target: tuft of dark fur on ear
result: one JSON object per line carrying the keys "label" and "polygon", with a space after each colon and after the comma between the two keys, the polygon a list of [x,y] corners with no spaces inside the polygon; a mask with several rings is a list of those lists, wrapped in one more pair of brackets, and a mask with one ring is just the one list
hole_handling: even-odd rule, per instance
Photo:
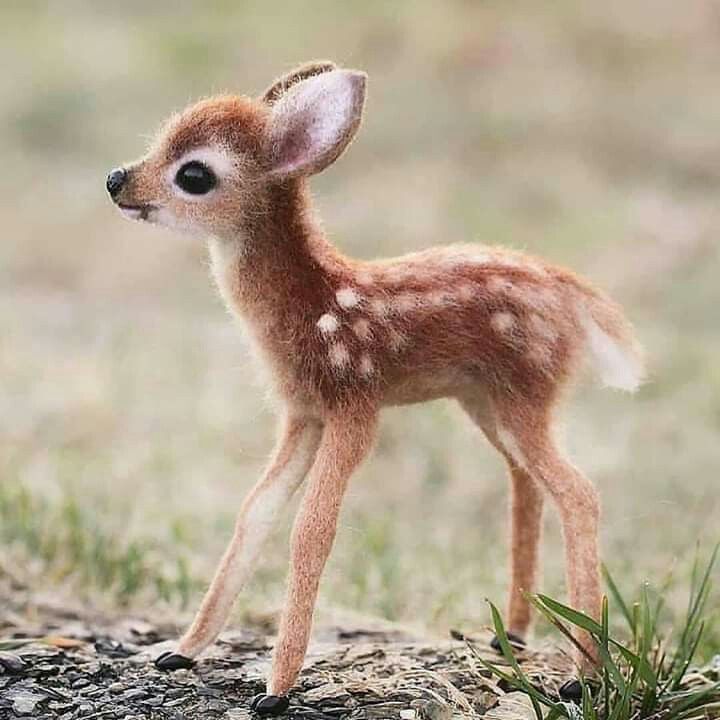
{"label": "tuft of dark fur on ear", "polygon": [[285,75],[276,80],[262,95],[262,101],[271,106],[289,89],[299,82],[307,79],[337,69],[336,64],[331,61],[312,61],[302,65]]}

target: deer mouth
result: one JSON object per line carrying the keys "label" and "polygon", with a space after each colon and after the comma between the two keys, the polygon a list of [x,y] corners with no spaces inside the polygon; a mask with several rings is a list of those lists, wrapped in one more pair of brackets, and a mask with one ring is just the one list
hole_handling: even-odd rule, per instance
{"label": "deer mouth", "polygon": [[150,212],[156,209],[153,205],[149,204],[133,205],[118,203],[116,204],[124,216],[130,219],[137,220],[148,221]]}

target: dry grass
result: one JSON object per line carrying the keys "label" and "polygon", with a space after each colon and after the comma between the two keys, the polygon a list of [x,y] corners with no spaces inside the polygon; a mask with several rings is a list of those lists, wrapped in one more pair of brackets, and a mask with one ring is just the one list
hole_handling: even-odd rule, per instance
{"label": "dry grass", "polygon": [[[712,544],[717,534],[720,409],[717,216],[720,17],[714,2],[610,2],[580,10],[575,3],[332,3],[328,1],[268,7],[266,3],[126,3],[115,8],[88,2],[7,4],[0,9],[0,59],[9,71],[0,76],[0,149],[3,159],[0,259],[0,493],[7,518],[0,529],[6,562],[41,582],[107,601],[157,602],[158,577],[168,582],[170,601],[197,602],[196,581],[208,580],[233,521],[233,509],[259,473],[272,442],[272,415],[238,334],[209,285],[204,249],[169,234],[123,222],[109,207],[102,184],[108,168],[141,152],[145,138],[170,110],[199,95],[222,89],[257,92],[277,73],[302,60],[325,56],[370,71],[368,120],[348,157],[315,184],[328,229],[345,251],[367,257],[471,238],[525,248],[572,265],[611,290],[624,302],[650,352],[653,379],[635,399],[584,388],[567,414],[568,445],[579,463],[599,483],[604,499],[603,550],[620,583],[689,573],[690,549],[698,537]],[[386,413],[381,443],[350,489],[337,548],[324,584],[323,601],[441,628],[488,621],[483,596],[501,601],[506,583],[503,467],[455,409],[443,403]],[[285,534],[280,531],[241,606],[245,611],[279,602],[285,565]],[[544,590],[556,595],[562,586],[561,543],[554,518],[549,514]],[[98,546],[118,565],[117,574],[98,582],[105,562]],[[133,563],[143,570],[129,593],[120,591]],[[80,527],[85,550],[66,541]]]}

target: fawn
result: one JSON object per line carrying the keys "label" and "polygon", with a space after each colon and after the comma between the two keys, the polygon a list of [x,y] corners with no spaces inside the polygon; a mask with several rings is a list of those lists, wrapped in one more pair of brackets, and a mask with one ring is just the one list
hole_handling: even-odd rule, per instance
{"label": "fawn", "polygon": [[[334,539],[340,507],[350,476],[371,449],[381,406],[416,403],[442,397],[455,398],[507,463],[511,485],[511,579],[507,626],[519,642],[529,629],[530,611],[524,592],[535,588],[544,494],[551,495],[563,525],[570,604],[597,617],[601,599],[598,565],[599,498],[593,485],[562,455],[553,438],[553,413],[559,397],[588,355],[605,385],[633,391],[643,378],[643,361],[631,327],[616,304],[573,273],[524,254],[478,245],[442,246],[391,260],[365,262],[347,258],[330,244],[313,211],[307,179],[340,157],[358,130],[364,106],[367,75],[323,61],[303,65],[275,82],[260,98],[221,96],[203,100],[170,119],[144,158],[109,173],[106,188],[124,216],[208,237],[214,279],[229,310],[243,319],[263,361],[269,366],[282,416],[278,443],[270,464],[241,506],[233,535],[195,619],[174,652],[159,656],[156,667],[169,670],[188,666],[218,635],[250,574],[275,517],[308,475],[307,487],[293,527],[288,588],[266,693],[253,699],[252,708],[260,714],[279,714],[289,706],[286,695],[298,676],[306,652],[319,582]],[[590,638],[580,635],[586,665],[593,652]]]}

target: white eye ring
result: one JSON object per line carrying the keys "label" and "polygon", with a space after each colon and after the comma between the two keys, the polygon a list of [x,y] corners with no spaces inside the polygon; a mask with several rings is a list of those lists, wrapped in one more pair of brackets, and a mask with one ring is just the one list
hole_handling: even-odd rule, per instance
{"label": "white eye ring", "polygon": [[[168,169],[166,179],[174,194],[191,201],[202,201],[212,196],[223,181],[235,177],[236,173],[236,163],[231,153],[221,146],[207,146],[194,149],[186,153],[172,164]],[[192,163],[196,163],[206,168],[216,179],[215,183],[207,192],[201,193],[186,192],[177,182],[178,172],[185,166]]]}

